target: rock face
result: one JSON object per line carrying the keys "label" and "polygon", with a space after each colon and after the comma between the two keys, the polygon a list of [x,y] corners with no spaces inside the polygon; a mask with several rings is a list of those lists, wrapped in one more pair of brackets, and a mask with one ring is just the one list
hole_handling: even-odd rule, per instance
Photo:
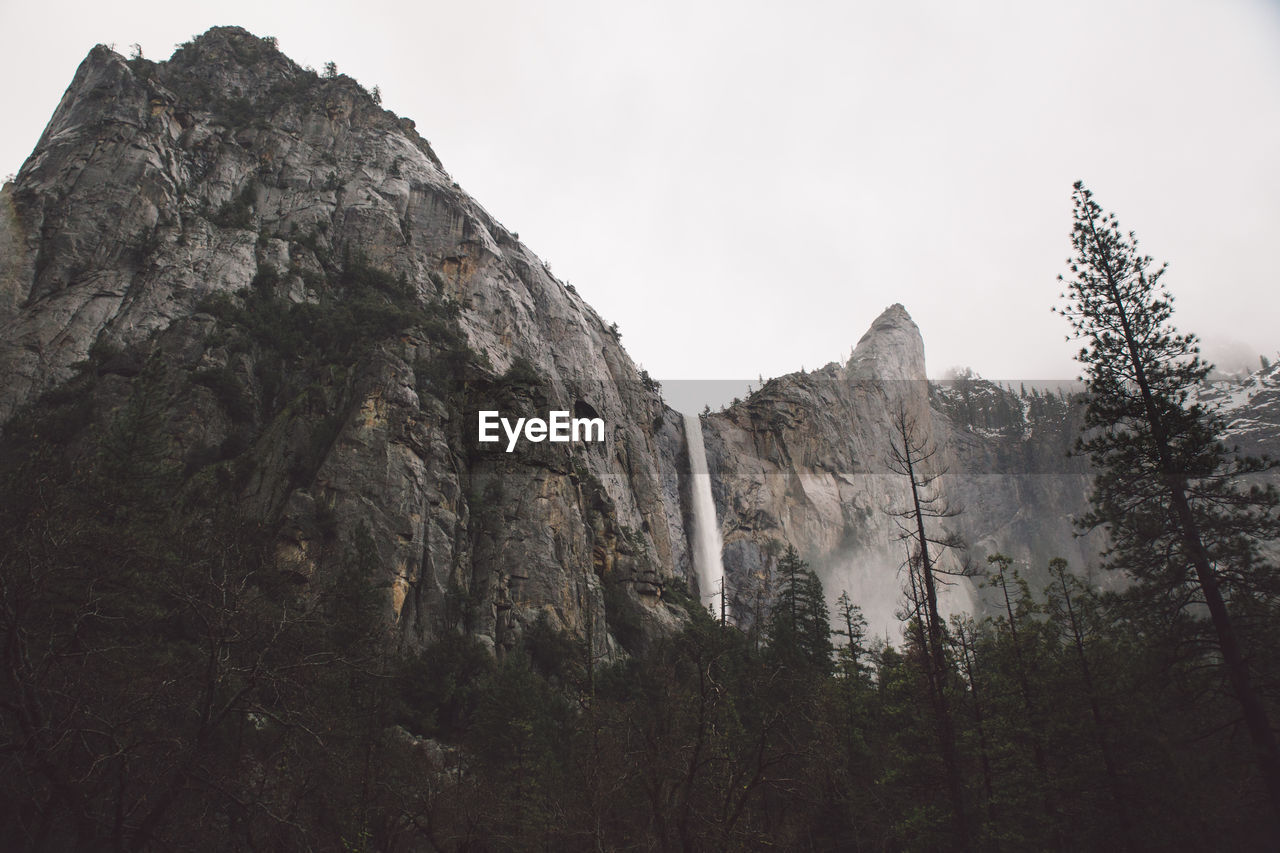
{"label": "rock face", "polygon": [[[732,612],[740,624],[751,625],[767,611],[776,559],[785,545],[793,545],[818,573],[832,602],[843,590],[865,610],[872,633],[898,639],[905,549],[892,513],[909,499],[904,478],[888,470],[894,415],[901,409],[914,420],[919,436],[937,448],[932,469],[941,473],[937,488],[957,515],[938,525],[958,533],[969,546],[964,555],[951,558],[943,567],[985,574],[987,554],[1008,553],[1036,591],[1048,582],[1047,562],[1058,555],[1095,585],[1115,586],[1120,578],[1095,570],[1105,541],[1101,530],[1079,536],[1072,521],[1086,512],[1090,478],[1087,459],[1069,456],[1083,421],[1081,400],[1048,391],[1004,388],[970,375],[943,383],[927,382],[921,335],[901,305],[891,306],[875,321],[846,363],[771,380],[745,401],[703,419],[724,546],[724,559]],[[1219,405],[1229,424],[1228,437],[1246,452],[1275,454],[1280,447],[1280,367],[1271,366],[1243,380],[1216,383],[1201,390],[1204,401]],[[958,577],[942,597],[949,610],[982,609],[995,603],[981,583]]]}
{"label": "rock face", "polygon": [[[682,506],[684,429],[597,314],[453,182],[412,122],[383,110],[353,79],[304,71],[265,41],[237,28],[214,28],[160,63],[126,59],[99,45],[85,58],[30,159],[3,192],[0,222],[0,420],[72,376],[87,358],[103,385],[134,389],[143,377],[159,375],[171,444],[191,477],[228,481],[242,507],[280,524],[279,553],[303,580],[333,572],[361,548],[406,646],[416,647],[459,625],[501,647],[539,617],[581,635],[590,627],[602,655],[616,652],[616,639],[597,627],[633,626],[628,643],[680,624],[684,613],[663,595],[686,586],[689,561]],[[593,444],[524,443],[514,452],[476,441],[476,411],[543,416],[555,408],[605,420],[605,441]]]}
{"label": "rock face", "polygon": [[[1101,531],[1079,536],[1073,521],[1087,512],[1090,477],[1087,459],[1070,455],[1083,421],[1082,401],[1039,390],[1019,394],[975,377],[964,377],[930,387],[935,421],[944,434],[954,468],[948,486],[962,512],[955,522],[968,544],[972,566],[985,574],[987,555],[998,552],[1009,555],[1037,593],[1048,582],[1047,563],[1054,557],[1066,558],[1073,569],[1097,586],[1111,587],[1118,578],[1096,572],[1097,556],[1106,544]],[[993,603],[982,590],[980,596],[988,605]]]}
{"label": "rock face", "polygon": [[[101,426],[126,405],[156,411],[172,463],[183,471],[183,494],[212,494],[274,530],[277,559],[300,584],[332,578],[355,565],[382,595],[400,645],[417,650],[447,631],[466,630],[500,651],[539,619],[592,641],[603,660],[683,625],[692,586],[688,465],[684,426],[597,314],[454,182],[411,122],[383,110],[353,79],[305,71],[258,37],[236,28],[215,28],[157,64],[95,47],[80,67],[29,161],[0,194],[0,422],[72,387],[88,390]],[[891,512],[907,498],[906,482],[887,467],[895,417],[901,411],[936,449],[941,488],[962,511],[951,523],[970,541],[975,562],[998,548],[1034,569],[1059,554],[1086,572],[1101,542],[1075,538],[1070,521],[1085,508],[1088,474],[1082,460],[1065,458],[1079,428],[1080,412],[1055,395],[1014,393],[969,376],[944,386],[927,383],[921,334],[901,305],[878,317],[845,363],[773,379],[743,403],[702,419],[733,617],[745,626],[763,619],[772,600],[774,566],[783,546],[792,545],[818,570],[832,599],[846,589],[879,632],[896,639],[904,548]],[[1234,436],[1250,451],[1275,449],[1280,432],[1280,367],[1206,391],[1229,412]],[[603,443],[478,443],[476,414],[484,409],[515,418],[563,410],[607,425]],[[952,609],[976,606],[982,591],[961,579],[943,596]]]}
{"label": "rock face", "polygon": [[[844,590],[863,608],[874,632],[881,633],[895,625],[902,582],[897,569],[906,554],[892,510],[904,508],[909,497],[907,482],[888,468],[895,416],[901,410],[916,426],[917,439],[938,445],[940,464],[947,461],[946,448],[931,416],[922,342],[918,329],[901,305],[893,305],[877,318],[845,364],[830,364],[814,372],[793,374],[769,381],[746,401],[704,419],[714,488],[722,522],[726,571],[733,615],[742,624],[752,624],[767,614],[773,569],[784,545],[792,545],[814,567],[832,600]],[[959,581],[947,595],[951,608],[967,607],[971,592],[966,581]]]}

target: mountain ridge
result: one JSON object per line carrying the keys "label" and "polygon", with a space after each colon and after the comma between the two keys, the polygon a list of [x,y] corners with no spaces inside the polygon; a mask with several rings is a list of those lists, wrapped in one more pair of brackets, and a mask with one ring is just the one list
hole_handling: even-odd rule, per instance
{"label": "mountain ridge", "polygon": [[[541,618],[575,634],[606,621],[606,585],[611,619],[645,626],[629,642],[681,625],[683,608],[662,602],[663,588],[686,585],[688,554],[681,504],[683,428],[596,313],[452,181],[412,123],[383,110],[351,78],[315,76],[279,54],[273,43],[236,28],[214,28],[160,63],[125,59],[101,46],[89,51],[35,151],[4,194],[3,244],[19,250],[4,264],[0,417],[83,373],[105,407],[140,390],[147,365],[160,362],[172,461],[197,478],[211,472],[233,483],[233,501],[280,524],[278,553],[303,579],[336,571],[357,529],[371,532],[380,568],[375,579],[407,646],[422,646],[447,629],[453,599],[466,600],[466,629],[498,647]],[[543,443],[510,455],[485,453],[472,432],[478,408],[583,410],[604,417],[610,428],[603,446],[573,450]],[[599,654],[618,655],[616,639],[601,631]],[[521,500],[506,511],[494,503],[500,491]]]}
{"label": "mountain ridge", "polygon": [[[265,40],[236,27],[217,27],[181,46],[164,62],[125,58],[99,44],[83,61],[32,154],[0,200],[0,421],[69,384],[87,387],[97,429],[150,382],[164,397],[171,462],[185,472],[188,491],[224,480],[232,503],[277,525],[276,557],[304,582],[339,571],[358,532],[367,530],[376,552],[374,580],[403,646],[421,649],[446,632],[465,629],[495,649],[511,647],[539,619],[579,636],[592,632],[600,656],[614,659],[682,626],[687,597],[700,594],[691,569],[689,475],[683,422],[598,313],[452,179],[412,121],[385,110],[353,78],[304,70]],[[893,302],[872,322],[845,361],[768,380],[745,400],[701,418],[736,621],[746,627],[768,609],[779,548],[791,544],[818,569],[832,599],[845,588],[887,629],[900,599],[889,507],[903,486],[885,470],[892,415],[903,408],[938,442],[948,491],[969,510],[956,520],[978,556],[1003,549],[1029,568],[1061,555],[1086,576],[1102,539],[1076,537],[1070,521],[1085,509],[1089,469],[1066,456],[1080,423],[1065,399],[1018,396],[971,376],[946,386],[928,382],[923,338],[904,306]],[[603,419],[609,428],[602,447],[523,446],[510,455],[477,444],[473,427],[480,408],[543,416],[552,407]],[[1222,386],[1245,449],[1268,449],[1275,434],[1274,375],[1243,396]],[[981,590],[964,586],[955,607],[976,606]]]}

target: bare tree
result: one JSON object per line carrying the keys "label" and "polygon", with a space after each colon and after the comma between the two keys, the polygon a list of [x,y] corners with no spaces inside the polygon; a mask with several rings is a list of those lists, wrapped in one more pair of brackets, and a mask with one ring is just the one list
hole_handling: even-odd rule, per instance
{"label": "bare tree", "polygon": [[969,830],[964,808],[963,785],[954,725],[946,691],[949,670],[943,640],[943,628],[938,609],[939,574],[957,574],[939,569],[939,559],[946,550],[958,550],[963,547],[959,537],[942,527],[941,522],[958,514],[959,510],[949,505],[939,487],[939,480],[947,472],[937,461],[938,447],[922,434],[915,419],[901,405],[894,415],[893,432],[888,461],[889,470],[906,478],[911,496],[905,506],[889,509],[900,531],[898,539],[907,545],[906,567],[908,571],[912,601],[922,620],[923,658],[935,713],[940,750],[948,779],[948,788],[959,849],[969,849]]}

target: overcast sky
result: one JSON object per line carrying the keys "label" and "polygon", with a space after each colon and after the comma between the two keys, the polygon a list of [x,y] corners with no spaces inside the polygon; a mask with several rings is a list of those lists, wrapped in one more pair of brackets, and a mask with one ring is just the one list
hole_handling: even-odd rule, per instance
{"label": "overcast sky", "polygon": [[0,0],[0,79],[6,80],[0,136],[0,175],[19,169],[84,55],[95,43],[140,44],[148,58],[165,59],[179,43],[215,24],[236,24],[279,39],[280,48],[298,62],[319,67],[327,60],[383,94],[384,106],[414,119],[456,180],[622,331],[629,354],[659,379],[768,377],[842,358],[888,304],[902,302],[923,330],[931,376],[964,364],[993,379],[1056,379],[1077,375],[1064,320],[1051,314],[1069,245],[1071,184],[1082,178],[1158,260],[1167,260],[1181,328],[1201,334],[1215,359],[1249,361],[1280,350],[1280,279],[1280,3],[1255,0],[1120,2],[631,2],[373,2],[67,3]]}

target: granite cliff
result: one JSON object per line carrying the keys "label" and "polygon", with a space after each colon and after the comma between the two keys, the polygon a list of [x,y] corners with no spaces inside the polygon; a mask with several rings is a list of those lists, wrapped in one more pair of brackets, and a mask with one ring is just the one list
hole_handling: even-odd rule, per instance
{"label": "granite cliff", "polygon": [[[579,634],[606,623],[630,645],[682,622],[684,611],[663,593],[685,588],[689,562],[682,510],[683,427],[595,312],[452,180],[412,122],[382,109],[354,79],[301,69],[266,40],[238,28],[216,28],[180,47],[168,61],[129,60],[100,45],[85,58],[33,153],[0,200],[0,419],[54,390],[75,386],[101,421],[139,395],[159,401],[173,464],[183,466],[185,491],[221,488],[246,512],[278,525],[278,556],[303,581],[335,570],[357,544],[376,552],[376,578],[404,646],[419,647],[454,625],[500,647],[540,618]],[[599,444],[524,444],[512,454],[476,442],[476,412],[482,408],[533,416],[557,408],[605,420],[607,437]],[[600,655],[617,652],[615,636],[595,630]]]}
{"label": "granite cliff", "polygon": [[[1055,391],[1002,387],[965,372],[946,384],[928,382],[922,336],[902,305],[888,307],[843,362],[776,378],[719,413],[677,415],[599,315],[451,179],[425,139],[351,78],[297,67],[268,38],[216,27],[157,63],[95,47],[81,65],[28,162],[0,191],[0,829],[7,850],[970,849],[1111,849],[1128,836],[1161,848],[1262,849],[1272,833],[1256,774],[1204,627],[1103,606],[1063,584],[1080,607],[1018,634],[987,621],[965,635],[962,678],[874,642],[898,639],[904,543],[892,512],[908,504],[907,480],[889,462],[898,420],[935,449],[939,488],[961,512],[947,520],[972,546],[943,567],[983,569],[990,551],[1010,553],[1030,580],[1056,554],[1087,575],[1101,540],[1076,538],[1070,521],[1085,508],[1089,470],[1067,454],[1081,425],[1080,405]],[[1280,450],[1280,366],[1198,389],[1227,419],[1228,437],[1252,453]],[[482,441],[478,427],[489,411],[509,420],[563,413],[602,425],[601,441]],[[811,577],[780,557],[790,545],[813,565],[832,601],[845,589],[870,619],[870,642],[834,650]],[[1242,646],[1264,685],[1275,683],[1272,585],[1243,590]],[[949,610],[987,607],[984,589],[959,574],[942,599]],[[736,631],[699,614],[724,579]],[[773,611],[769,643],[755,631]]]}
{"label": "granite cliff", "polygon": [[[892,305],[873,324],[846,362],[770,380],[750,397],[703,419],[715,495],[722,527],[725,568],[733,615],[742,624],[751,624],[767,611],[777,558],[783,545],[793,545],[817,570],[831,602],[844,590],[865,610],[873,633],[898,638],[905,547],[891,513],[908,499],[905,479],[887,469],[895,412],[903,408],[937,449],[933,470],[942,472],[937,491],[957,514],[943,524],[968,544],[966,551],[949,556],[945,568],[974,576],[954,579],[943,600],[948,610],[980,610],[995,603],[982,583],[990,553],[1007,553],[1036,591],[1048,582],[1047,561],[1059,555],[1093,585],[1114,588],[1121,579],[1095,569],[1106,538],[1101,530],[1080,536],[1072,521],[1087,511],[1090,473],[1087,460],[1070,455],[1083,421],[1082,399],[1058,389],[1004,387],[967,373],[945,382],[927,381],[923,340],[902,305]],[[1244,453],[1278,455],[1280,366],[1268,365],[1249,377],[1214,382],[1201,389],[1201,399],[1218,407],[1229,426],[1227,438]]]}
{"label": "granite cliff", "polygon": [[905,499],[905,484],[887,468],[894,412],[905,409],[926,433],[932,431],[923,347],[919,331],[901,305],[891,306],[873,323],[845,364],[830,364],[818,370],[772,379],[743,402],[703,419],[713,484],[722,522],[724,558],[733,615],[742,624],[754,623],[767,611],[773,567],[784,543],[793,545],[821,576],[830,599],[844,590],[869,613],[877,630],[887,627],[899,597],[897,528],[888,510]]}
{"label": "granite cliff", "polygon": [[[358,551],[404,649],[421,649],[446,631],[464,630],[500,650],[540,620],[593,641],[602,660],[639,647],[686,622],[685,604],[700,594],[691,568],[689,477],[684,423],[620,346],[616,332],[507,229],[457,186],[411,121],[388,112],[354,79],[301,69],[266,39],[230,27],[212,29],[157,63],[95,47],[81,65],[32,155],[0,199],[0,422],[42,407],[62,420],[68,454],[83,448],[85,429],[106,429],[129,404],[157,410],[170,464],[182,471],[182,496],[212,494],[274,527],[276,558],[300,584],[336,574]],[[922,337],[904,308],[895,304],[876,319],[846,362],[770,380],[746,400],[702,418],[733,619],[749,626],[768,610],[777,555],[789,543],[817,568],[831,599],[846,589],[880,632],[895,636],[903,548],[888,510],[903,501],[905,483],[886,468],[894,412],[905,411],[937,446],[943,489],[962,512],[953,520],[979,570],[986,552],[1005,551],[1032,573],[1057,554],[1086,574],[1102,541],[1075,537],[1070,518],[1084,510],[1089,474],[1083,460],[1066,458],[1081,419],[1069,399],[1045,391],[1015,392],[968,375],[943,385],[927,382]],[[475,441],[478,410],[541,416],[553,408],[604,420],[607,435],[600,444],[521,443],[514,453]],[[1251,453],[1276,447],[1278,367],[1204,390],[1230,412],[1233,433]],[[959,579],[948,594],[952,608],[973,607],[982,591]]]}

